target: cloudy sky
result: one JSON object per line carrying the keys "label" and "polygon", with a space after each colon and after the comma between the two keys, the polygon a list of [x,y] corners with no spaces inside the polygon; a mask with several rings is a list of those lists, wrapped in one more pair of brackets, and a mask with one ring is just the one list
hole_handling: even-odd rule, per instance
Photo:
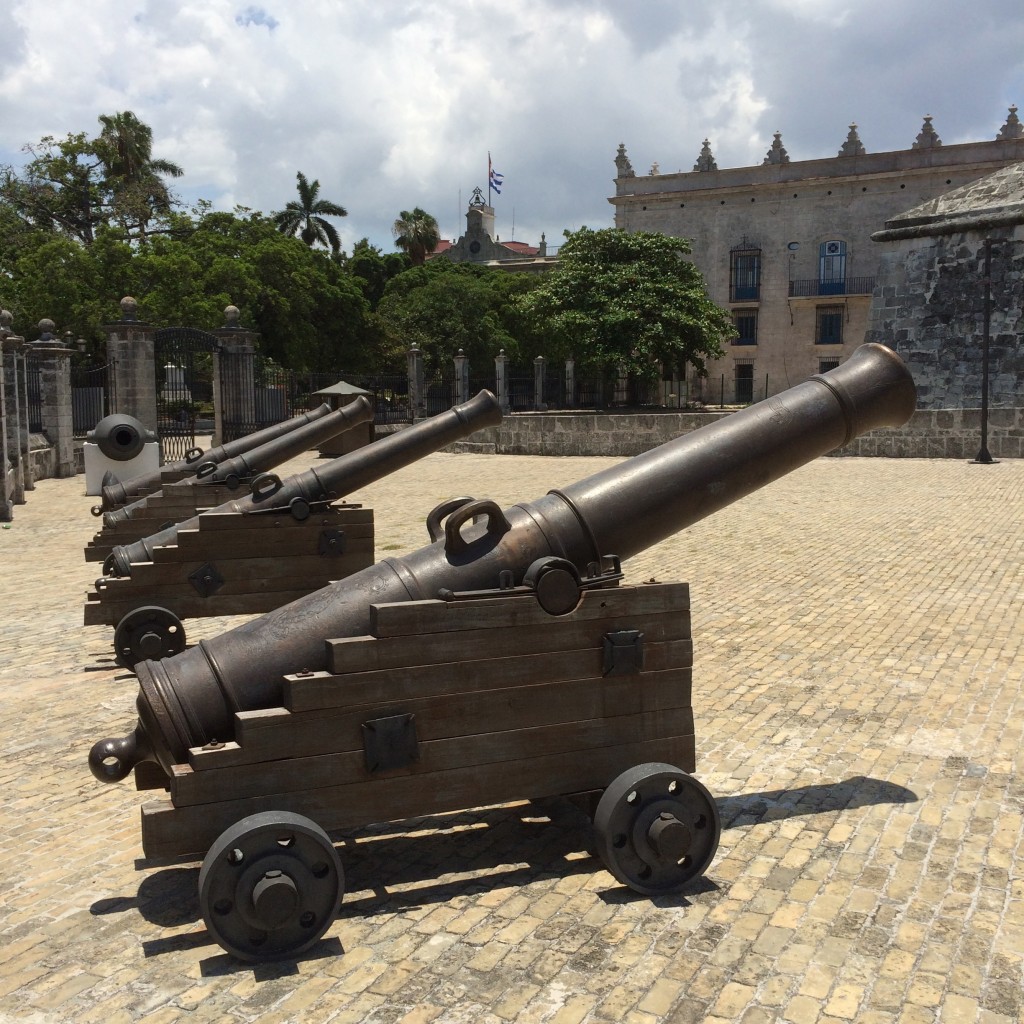
{"label": "cloudy sky", "polygon": [[0,0],[0,164],[22,164],[24,143],[76,131],[98,133],[98,115],[130,109],[154,129],[154,155],[176,161],[187,173],[173,185],[186,204],[203,197],[224,210],[240,205],[271,213],[295,195],[295,171],[320,180],[322,194],[350,211],[338,225],[346,250],[362,236],[391,251],[391,226],[399,211],[419,205],[435,215],[445,238],[461,235],[471,190],[486,187],[488,151],[504,179],[503,194],[494,198],[500,238],[558,244],[565,229],[611,225],[615,152],[622,141],[637,172],[690,170],[707,136],[720,167],[760,164],[777,129],[793,160],[835,155],[854,120],[869,152],[909,148],[928,113],[945,144],[995,138],[1011,103],[1024,107],[1024,6],[1020,0],[579,0],[19,0]]}

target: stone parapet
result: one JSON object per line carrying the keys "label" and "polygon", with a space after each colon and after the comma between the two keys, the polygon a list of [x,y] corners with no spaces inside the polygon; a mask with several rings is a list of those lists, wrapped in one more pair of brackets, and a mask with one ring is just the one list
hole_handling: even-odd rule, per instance
{"label": "stone parapet", "polygon": [[[514,455],[583,456],[603,455],[625,457],[635,455],[732,414],[727,412],[636,413],[565,413],[517,414],[506,418],[499,426],[484,429],[444,450],[455,452],[489,452]],[[943,458],[972,459],[979,453],[981,416],[979,409],[919,410],[903,428],[878,430],[859,437],[833,454],[840,456],[870,456],[894,458]],[[988,428],[988,449],[994,458],[1024,458],[1024,407],[990,409]]]}

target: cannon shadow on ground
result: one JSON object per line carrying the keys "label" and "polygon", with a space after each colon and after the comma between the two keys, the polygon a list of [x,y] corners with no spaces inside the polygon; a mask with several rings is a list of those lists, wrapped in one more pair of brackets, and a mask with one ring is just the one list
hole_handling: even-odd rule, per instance
{"label": "cannon shadow on ground", "polygon": [[[568,799],[556,799],[491,807],[378,824],[334,836],[343,862],[347,894],[339,915],[342,919],[373,915],[379,912],[400,913],[414,908],[497,889],[598,871],[601,866],[591,848],[589,817],[579,805]],[[919,797],[904,786],[864,776],[855,776],[841,781],[716,798],[724,829],[751,826],[766,822],[877,805],[914,803]],[[135,897],[114,897],[96,901],[89,909],[97,917],[135,910],[148,922],[171,929],[201,920],[198,893],[199,866],[163,867],[143,880]],[[205,930],[144,942],[145,955],[153,956],[212,943]],[[686,892],[653,900],[657,906],[687,906],[694,895],[718,891],[712,880],[698,877]],[[651,899],[617,885],[601,895],[607,903],[623,903]],[[338,950],[326,938],[305,956],[330,955]],[[209,964],[211,971],[229,970],[217,956]]]}

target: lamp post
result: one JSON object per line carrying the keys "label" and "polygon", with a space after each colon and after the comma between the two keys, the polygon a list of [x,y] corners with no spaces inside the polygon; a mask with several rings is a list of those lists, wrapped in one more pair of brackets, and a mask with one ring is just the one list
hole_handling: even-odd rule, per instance
{"label": "lamp post", "polygon": [[973,464],[990,465],[996,463],[987,447],[988,431],[989,365],[989,351],[991,308],[991,262],[992,238],[986,238],[984,242],[983,313],[981,423],[981,445]]}

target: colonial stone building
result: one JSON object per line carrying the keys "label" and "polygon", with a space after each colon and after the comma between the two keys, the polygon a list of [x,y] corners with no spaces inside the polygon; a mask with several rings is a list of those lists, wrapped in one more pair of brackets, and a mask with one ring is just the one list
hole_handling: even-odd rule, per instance
{"label": "colonial stone building", "polygon": [[919,409],[977,408],[981,404],[984,350],[987,338],[990,403],[996,407],[1024,406],[1024,162],[1002,169],[893,218],[872,236],[881,251],[877,283],[870,312],[867,339],[890,344],[907,360],[917,383]]}
{"label": "colonial stone building", "polygon": [[442,240],[429,258],[443,258],[458,263],[469,262],[503,270],[536,273],[545,271],[557,263],[557,256],[547,254],[547,245],[543,234],[539,247],[516,241],[502,242],[495,236],[495,210],[484,201],[481,189],[477,188],[473,193],[467,212],[466,234],[454,242]]}
{"label": "colonial stone building", "polygon": [[635,174],[623,144],[616,158],[615,226],[631,231],[652,230],[692,240],[692,258],[706,278],[712,299],[732,312],[737,332],[724,358],[710,363],[708,378],[688,380],[690,398],[713,404],[752,401],[783,390],[836,365],[864,340],[882,252],[872,235],[900,214],[1007,166],[1024,160],[1024,131],[1014,106],[993,141],[944,145],[928,116],[914,142],[905,150],[868,154],[853,124],[834,158],[791,161],[778,132],[761,165],[719,170],[707,139],[691,172]]}

